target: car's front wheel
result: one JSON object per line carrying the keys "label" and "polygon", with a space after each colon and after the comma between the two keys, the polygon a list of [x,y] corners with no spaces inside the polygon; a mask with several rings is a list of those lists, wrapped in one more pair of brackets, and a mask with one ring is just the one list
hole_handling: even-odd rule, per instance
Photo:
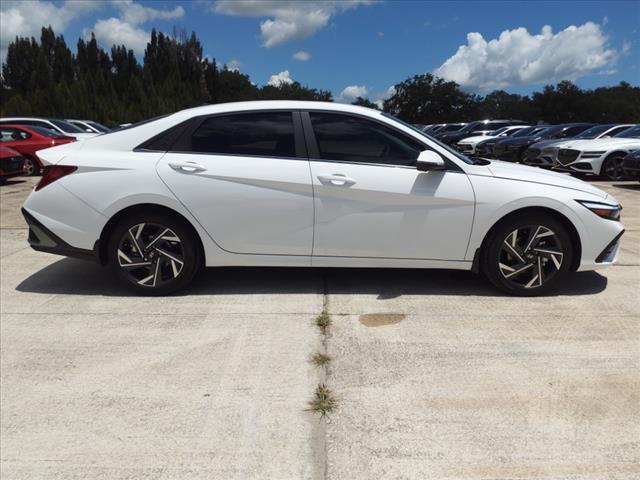
{"label": "car's front wheel", "polygon": [[545,293],[560,281],[562,277],[570,268],[573,252],[570,236],[565,226],[553,217],[545,214],[526,214],[521,217],[514,217],[503,222],[489,234],[482,255],[482,270],[490,281],[501,290],[514,295],[533,296]]}
{"label": "car's front wheel", "polygon": [[617,181],[623,180],[627,177],[623,168],[623,164],[624,154],[612,154],[604,161],[601,170],[600,177],[606,180]]}
{"label": "car's front wheel", "polygon": [[181,289],[188,285],[199,270],[202,264],[202,256],[199,244],[192,231],[183,221],[168,215],[156,214],[134,214],[123,218],[112,231],[108,243],[108,263],[121,283],[138,293],[149,295],[166,295]]}

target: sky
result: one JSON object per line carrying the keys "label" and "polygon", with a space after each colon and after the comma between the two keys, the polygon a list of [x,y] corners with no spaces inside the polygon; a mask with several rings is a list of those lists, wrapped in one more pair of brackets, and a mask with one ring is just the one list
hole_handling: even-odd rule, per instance
{"label": "sky", "polygon": [[498,89],[526,95],[547,85],[567,78],[584,88],[614,85],[624,80],[634,85],[640,85],[640,1],[439,1],[349,0],[336,1],[238,0],[113,1],[83,0],[49,1],[40,0],[2,1],[0,5],[0,54],[4,58],[8,43],[17,36],[39,36],[40,27],[51,25],[56,33],[63,34],[73,51],[79,37],[87,38],[93,31],[100,45],[107,50],[114,43],[127,45],[142,60],[151,28],[170,34],[175,28],[196,32],[203,45],[205,55],[250,76],[257,85],[296,81],[314,88],[330,90],[338,101],[350,101],[359,95],[377,102],[391,95],[394,85],[413,75],[429,72],[458,83],[467,91],[482,94]]}

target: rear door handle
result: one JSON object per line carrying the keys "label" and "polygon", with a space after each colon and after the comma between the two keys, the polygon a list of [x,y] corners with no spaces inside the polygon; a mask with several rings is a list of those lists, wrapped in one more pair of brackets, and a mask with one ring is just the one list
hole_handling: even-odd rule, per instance
{"label": "rear door handle", "polygon": [[356,182],[355,180],[342,174],[324,174],[317,177],[320,182],[325,185],[331,185],[338,186],[349,187],[355,184]]}
{"label": "rear door handle", "polygon": [[174,170],[183,172],[188,173],[195,173],[204,171],[207,169],[199,163],[192,161],[184,161],[182,162],[169,162],[168,165]]}

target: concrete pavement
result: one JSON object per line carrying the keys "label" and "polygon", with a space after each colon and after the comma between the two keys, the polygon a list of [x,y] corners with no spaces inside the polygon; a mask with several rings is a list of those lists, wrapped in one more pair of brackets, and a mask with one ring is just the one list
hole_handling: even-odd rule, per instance
{"label": "concrete pavement", "polygon": [[[26,230],[18,207],[35,180],[0,187],[1,474],[3,479],[238,478],[300,479],[447,478],[631,479],[640,477],[640,326],[640,189],[635,182],[597,183],[623,202],[626,228],[620,265],[597,273],[575,274],[556,296],[528,299],[503,297],[480,279],[463,272],[396,270],[219,269],[206,271],[186,294],[168,298],[133,298],[119,288],[99,266],[31,251],[26,244]],[[334,320],[327,346],[333,359],[328,382],[341,403],[325,424],[304,408],[321,376],[307,361],[320,347],[320,336],[312,321],[326,303]]]}

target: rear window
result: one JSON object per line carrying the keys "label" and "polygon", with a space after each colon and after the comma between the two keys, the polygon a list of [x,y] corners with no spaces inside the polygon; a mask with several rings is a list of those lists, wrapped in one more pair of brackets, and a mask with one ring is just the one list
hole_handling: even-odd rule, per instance
{"label": "rear window", "polygon": [[49,121],[57,127],[64,132],[69,133],[84,133],[83,130],[65,121],[54,119],[50,119]]}
{"label": "rear window", "polygon": [[30,126],[29,129],[41,135],[51,138],[65,138],[65,135],[62,134],[56,131],[36,126]]}

